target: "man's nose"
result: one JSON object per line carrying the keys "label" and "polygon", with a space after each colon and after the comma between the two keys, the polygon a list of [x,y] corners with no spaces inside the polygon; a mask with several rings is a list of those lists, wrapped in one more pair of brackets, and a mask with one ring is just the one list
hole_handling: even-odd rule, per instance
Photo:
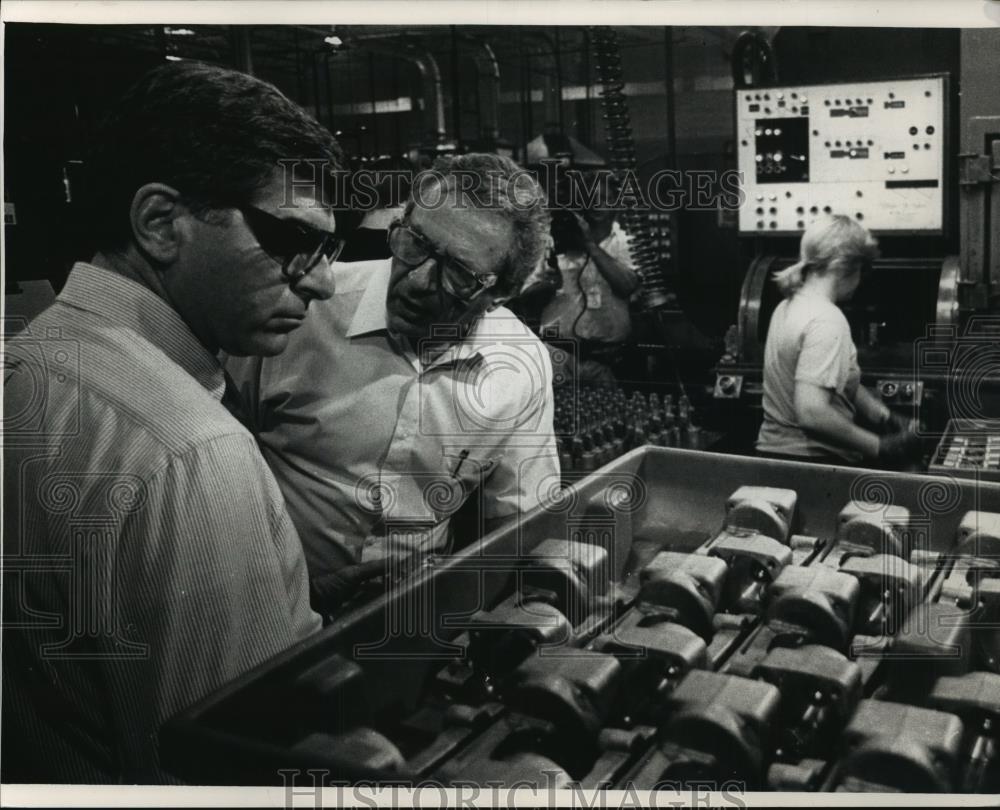
{"label": "man's nose", "polygon": [[425,261],[416,267],[407,274],[408,285],[412,291],[421,292],[437,292],[437,261],[432,257],[428,257]]}
{"label": "man's nose", "polygon": [[323,257],[313,268],[295,283],[295,289],[300,292],[318,300],[327,300],[335,293],[334,275],[331,264]]}

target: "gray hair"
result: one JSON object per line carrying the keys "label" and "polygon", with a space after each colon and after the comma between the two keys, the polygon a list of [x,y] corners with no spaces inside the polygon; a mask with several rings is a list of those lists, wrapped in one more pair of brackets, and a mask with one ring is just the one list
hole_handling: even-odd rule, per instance
{"label": "gray hair", "polygon": [[[464,198],[458,202],[480,209],[492,209],[500,213],[514,226],[514,243],[506,260],[506,272],[500,282],[501,290],[513,293],[520,289],[523,282],[540,262],[546,249],[550,226],[550,221],[545,195],[534,176],[507,157],[485,153],[439,157],[430,170],[420,173],[415,179],[412,194],[404,209],[403,218],[408,217],[425,190],[433,183],[438,183],[448,191],[454,190]],[[456,181],[464,175],[463,182]]]}
{"label": "gray hair", "polygon": [[772,276],[784,295],[789,296],[801,288],[808,274],[824,275],[831,272],[847,274],[856,262],[870,262],[878,256],[877,241],[864,226],[846,215],[825,215],[820,217],[807,228],[801,240],[799,261]]}

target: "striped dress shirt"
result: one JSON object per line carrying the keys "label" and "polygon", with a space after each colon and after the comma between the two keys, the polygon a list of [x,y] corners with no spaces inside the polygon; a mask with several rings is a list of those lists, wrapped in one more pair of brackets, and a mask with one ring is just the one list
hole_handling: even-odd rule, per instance
{"label": "striped dress shirt", "polygon": [[77,263],[57,301],[6,347],[4,433],[3,781],[160,783],[174,781],[159,762],[157,738],[160,725],[172,714],[321,627],[319,618],[310,609],[303,551],[278,489],[249,432],[221,406],[225,380],[219,361],[200,344],[176,312],[150,290],[113,272]]}

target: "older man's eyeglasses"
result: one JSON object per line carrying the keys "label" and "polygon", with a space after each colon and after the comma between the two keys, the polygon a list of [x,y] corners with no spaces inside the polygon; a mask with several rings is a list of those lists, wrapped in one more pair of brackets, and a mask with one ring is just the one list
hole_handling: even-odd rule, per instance
{"label": "older man's eyeglasses", "polygon": [[478,273],[472,270],[459,261],[438,251],[427,238],[400,221],[396,221],[389,227],[388,242],[391,254],[405,264],[414,268],[433,258],[439,271],[442,288],[451,295],[465,302],[470,302],[497,283],[499,276],[495,273]]}
{"label": "older man's eyeglasses", "polygon": [[323,260],[334,263],[345,246],[345,240],[330,233],[293,220],[280,218],[253,206],[240,206],[240,210],[247,224],[263,251],[281,264],[284,275],[294,281],[302,278]]}

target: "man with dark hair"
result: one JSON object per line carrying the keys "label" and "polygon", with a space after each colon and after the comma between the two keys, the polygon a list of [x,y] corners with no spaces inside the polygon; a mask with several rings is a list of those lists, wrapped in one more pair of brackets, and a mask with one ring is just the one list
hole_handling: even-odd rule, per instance
{"label": "man with dark hair", "polygon": [[[73,267],[62,294],[8,346],[5,360],[3,781],[156,783],[171,780],[159,761],[157,731],[167,717],[320,627],[320,618],[310,610],[303,552],[277,486],[250,434],[222,405],[228,387],[218,355],[278,355],[314,303],[331,297],[333,281],[329,265],[339,250],[334,217],[324,205],[321,169],[336,171],[342,154],[330,134],[270,85],[236,72],[201,64],[177,63],[154,69],[132,88],[110,114],[89,164],[97,254]],[[300,177],[283,170],[297,159],[309,170]]]}
{"label": "man with dark hair", "polygon": [[337,299],[321,303],[311,321],[291,339],[291,350],[282,358],[231,361],[227,366],[254,407],[253,422],[265,456],[277,476],[305,549],[315,596],[327,607],[343,594],[359,567],[376,571],[381,561],[443,548],[451,516],[477,489],[487,530],[534,507],[560,484],[554,438],[551,361],[540,341],[501,304],[515,293],[543,254],[549,225],[544,196],[534,179],[508,159],[494,155],[472,154],[442,159],[416,179],[402,218],[389,228],[390,260],[335,265]]}

